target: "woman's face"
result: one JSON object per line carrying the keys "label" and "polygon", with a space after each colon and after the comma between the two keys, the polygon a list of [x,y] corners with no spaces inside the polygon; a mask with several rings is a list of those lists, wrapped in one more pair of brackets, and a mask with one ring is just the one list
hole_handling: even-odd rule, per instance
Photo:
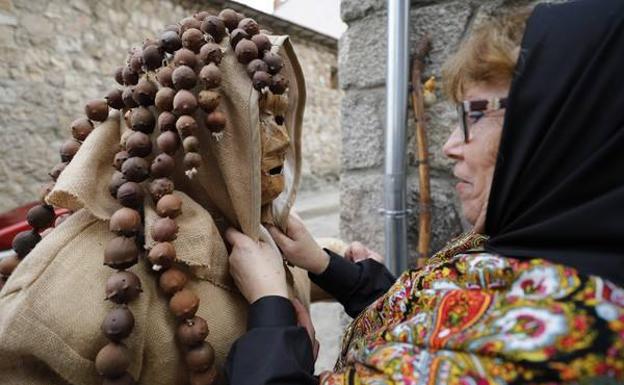
{"label": "woman's face", "polygon": [[[459,123],[443,147],[444,154],[456,162],[452,173],[458,180],[456,188],[461,204],[464,217],[474,227],[474,231],[483,232],[485,223],[485,216],[502,131],[504,115],[504,110],[488,111],[478,120],[468,117],[467,122],[470,133],[468,143],[465,142]],[[489,85],[481,83],[467,88],[464,100],[488,100],[494,97],[502,98],[507,96],[509,85]]]}

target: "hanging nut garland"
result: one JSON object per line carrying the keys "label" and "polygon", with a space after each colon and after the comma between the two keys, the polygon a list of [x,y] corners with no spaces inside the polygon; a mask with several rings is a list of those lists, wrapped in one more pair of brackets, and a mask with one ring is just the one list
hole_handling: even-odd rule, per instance
{"label": "hanging nut garland", "polygon": [[[175,169],[175,154],[181,146],[185,154],[183,160],[187,177],[192,178],[202,163],[199,141],[196,136],[199,127],[197,119],[204,119],[205,125],[218,142],[227,127],[226,115],[220,110],[222,77],[220,67],[224,52],[219,44],[228,34],[232,49],[239,62],[244,65],[255,89],[263,95],[267,93],[283,94],[289,85],[287,79],[279,73],[283,66],[282,58],[273,50],[270,38],[261,33],[257,22],[231,9],[224,9],[216,16],[204,11],[185,18],[175,25],[167,25],[157,39],[146,39],[142,47],[130,49],[126,64],[114,70],[114,79],[124,89],[112,88],[103,99],[90,100],[85,106],[85,118],[79,118],[71,123],[72,138],[63,143],[60,149],[61,160],[49,173],[55,182],[78,152],[82,143],[94,129],[93,121],[102,122],[108,118],[109,108],[122,110],[126,124],[133,132],[125,140],[120,151],[115,154],[112,165],[115,169],[109,185],[109,192],[123,206],[110,217],[109,229],[115,236],[106,244],[103,264],[114,270],[105,285],[105,299],[114,304],[103,320],[100,331],[110,340],[97,354],[94,367],[103,378],[103,384],[136,384],[127,370],[130,366],[130,353],[124,342],[134,329],[135,320],[129,306],[142,292],[140,278],[130,270],[143,254],[143,205],[145,197],[144,183],[151,177],[147,187],[160,218],[153,223],[151,235],[156,242],[145,258],[159,275],[159,286],[163,293],[170,296],[169,309],[180,322],[175,334],[183,348],[183,356],[188,368],[191,385],[211,385],[218,377],[214,349],[206,340],[209,330],[206,320],[196,315],[199,305],[199,297],[185,286],[190,280],[188,274],[175,266],[176,250],[172,243],[177,238],[178,226],[174,220],[182,213],[182,200],[175,193],[171,177]],[[54,208],[43,200],[54,187],[54,181],[44,187],[40,204],[28,210],[27,220],[32,229],[19,233],[13,240],[14,254],[0,261],[0,289],[19,263],[36,245],[49,227],[59,225],[68,215],[55,217]],[[156,127],[159,131],[154,147],[150,136]],[[159,152],[149,163],[155,147]]]}

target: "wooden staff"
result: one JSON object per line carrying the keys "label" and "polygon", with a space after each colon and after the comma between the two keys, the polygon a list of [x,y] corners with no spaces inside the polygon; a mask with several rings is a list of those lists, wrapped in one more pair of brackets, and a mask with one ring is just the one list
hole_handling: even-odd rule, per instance
{"label": "wooden staff", "polygon": [[429,256],[429,250],[431,235],[431,207],[430,184],[427,138],[425,128],[425,117],[423,93],[423,88],[421,78],[425,63],[425,59],[431,49],[430,38],[424,37],[418,44],[416,54],[412,57],[411,74],[411,92],[416,128],[419,180],[419,228],[418,251],[417,266],[422,267]]}

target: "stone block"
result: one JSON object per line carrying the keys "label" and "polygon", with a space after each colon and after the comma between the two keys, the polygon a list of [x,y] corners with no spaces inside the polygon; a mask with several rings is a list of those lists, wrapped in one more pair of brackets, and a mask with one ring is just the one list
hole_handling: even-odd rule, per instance
{"label": "stone block", "polygon": [[385,108],[385,88],[347,91],[342,101],[341,121],[342,125],[342,161],[343,169],[349,170],[381,166],[383,164],[384,146]]}
{"label": "stone block", "polygon": [[[365,88],[384,85],[386,76],[387,38],[387,13],[383,11],[368,15],[351,23],[348,29],[343,35],[340,41],[339,52],[340,82],[342,89],[357,88]],[[432,49],[426,73],[438,73],[441,65],[448,55],[457,45],[460,40],[473,13],[474,8],[469,2],[459,1],[450,2],[411,9],[410,14],[410,49],[413,50],[420,38],[426,34],[432,39]]]}
{"label": "stone block", "polygon": [[[342,0],[340,9],[341,11],[341,17],[343,21],[348,22],[361,18],[371,13],[387,9],[387,1],[381,0]],[[441,3],[447,0],[411,0],[411,7],[414,8],[432,4],[433,3]]]}
{"label": "stone block", "polygon": [[[382,254],[384,253],[384,217],[379,211],[383,206],[383,175],[381,171],[372,171],[368,172],[350,172],[343,174],[341,181],[341,238],[347,242],[359,241]],[[443,178],[434,177],[431,178],[432,220],[431,251],[436,251],[443,247],[448,240],[462,232],[461,220],[455,205],[455,193],[450,182]],[[411,212],[408,217],[408,260],[411,264],[416,260],[418,239],[419,197],[419,185],[414,169],[410,169],[411,174],[408,178],[407,207]]]}

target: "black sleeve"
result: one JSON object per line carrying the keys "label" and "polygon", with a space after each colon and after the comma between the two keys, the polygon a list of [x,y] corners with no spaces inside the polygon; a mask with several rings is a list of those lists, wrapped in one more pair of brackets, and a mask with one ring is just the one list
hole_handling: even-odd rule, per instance
{"label": "black sleeve", "polygon": [[330,256],[330,263],[324,272],[318,275],[308,273],[311,280],[341,303],[348,315],[354,318],[379,297],[386,293],[397,279],[382,264],[372,259],[368,259],[355,263],[349,261],[325,248],[325,250]]}
{"label": "black sleeve", "polygon": [[248,316],[248,331],[234,343],[228,355],[225,366],[225,371],[229,384],[236,385],[263,385],[267,384],[276,385],[288,384],[293,385],[318,385],[318,378],[313,375],[314,367],[313,348],[308,334],[305,328],[297,326],[294,308],[290,300],[279,296],[268,296],[260,299],[250,305]]}

